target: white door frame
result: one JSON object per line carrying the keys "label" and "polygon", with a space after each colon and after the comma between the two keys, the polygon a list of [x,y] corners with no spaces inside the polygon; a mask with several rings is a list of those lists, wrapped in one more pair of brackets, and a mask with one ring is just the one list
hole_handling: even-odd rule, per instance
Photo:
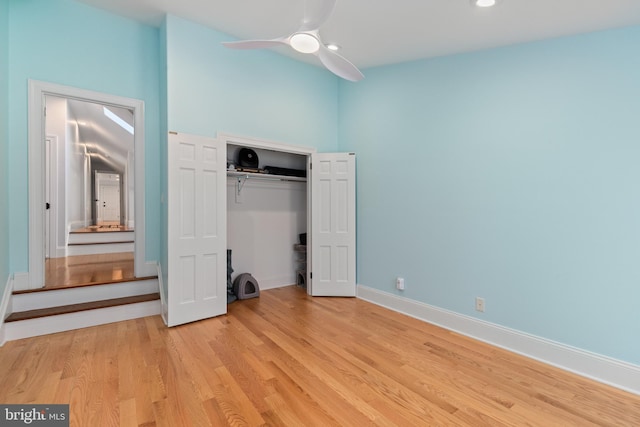
{"label": "white door frame", "polygon": [[57,171],[58,167],[57,162],[57,158],[53,158],[52,153],[57,153],[58,145],[58,135],[46,135],[46,153],[45,157],[46,161],[45,182],[45,202],[49,204],[49,209],[45,209],[45,217],[46,223],[45,228],[48,232],[45,237],[47,248],[45,257],[54,258],[61,256],[60,249],[58,246],[58,234],[55,225],[57,224],[58,212],[57,199],[58,201]]}
{"label": "white door frame", "polygon": [[29,131],[28,144],[29,192],[29,262],[28,289],[35,289],[44,287],[45,237],[45,140],[44,98],[48,95],[99,103],[133,110],[135,127],[134,142],[135,160],[134,183],[135,213],[134,274],[139,277],[156,274],[155,267],[146,265],[145,258],[145,166],[144,143],[145,139],[144,112],[144,101],[40,81],[29,80],[28,115],[28,127]]}

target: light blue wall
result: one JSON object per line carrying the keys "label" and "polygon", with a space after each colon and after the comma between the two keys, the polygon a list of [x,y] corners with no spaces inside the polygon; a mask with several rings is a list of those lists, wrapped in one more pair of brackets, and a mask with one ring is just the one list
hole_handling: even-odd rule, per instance
{"label": "light blue wall", "polygon": [[9,17],[8,0],[0,0],[0,204],[3,208],[0,211],[0,297],[4,292],[6,283],[10,273],[9,264],[9,214],[6,208],[9,204],[8,193],[8,127],[9,121],[8,112],[8,74],[9,70],[8,61],[9,37],[8,26],[9,28]]}
{"label": "light blue wall", "polygon": [[[166,78],[167,124],[169,130],[213,137],[220,132],[313,147],[321,151],[336,151],[338,144],[338,79],[326,70],[290,59],[269,51],[238,51],[224,48],[220,42],[232,40],[230,36],[174,16],[168,16],[161,29],[161,41],[166,47],[166,54],[161,66],[166,68]],[[166,267],[166,246],[161,260]],[[163,206],[163,218],[166,223],[166,206]],[[166,242],[166,227],[163,228],[163,241]],[[162,183],[166,189],[166,175]]]}
{"label": "light blue wall", "polygon": [[[340,94],[340,148],[358,153],[358,281],[362,284],[395,294],[394,280],[397,275],[406,277],[405,297],[629,362],[640,365],[640,189],[640,55],[640,27],[610,31],[367,70],[365,80],[356,85],[343,83]],[[483,315],[473,310],[476,295],[486,298],[486,311]]]}
{"label": "light blue wall", "polygon": [[28,269],[27,97],[28,78],[144,100],[145,104],[146,222],[146,256],[149,261],[159,259],[160,233],[160,210],[159,129],[159,59],[158,30],[70,0],[22,0],[10,2],[10,53],[9,57],[10,75],[9,102],[11,109],[11,121],[9,129],[9,173],[12,178],[9,190],[11,272],[22,272]]}
{"label": "light blue wall", "polygon": [[337,125],[338,79],[326,70],[284,57],[268,50],[246,51],[232,50],[222,46],[220,42],[233,40],[230,36],[170,15],[166,21],[168,77],[168,125],[170,130],[202,135],[215,136],[218,132],[222,132],[261,138],[285,143],[315,147],[320,151],[331,151],[337,148]]}

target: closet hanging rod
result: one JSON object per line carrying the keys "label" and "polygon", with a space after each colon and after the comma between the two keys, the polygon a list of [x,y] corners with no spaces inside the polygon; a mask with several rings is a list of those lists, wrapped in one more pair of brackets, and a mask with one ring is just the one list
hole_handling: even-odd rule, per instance
{"label": "closet hanging rod", "polygon": [[227,171],[227,176],[231,176],[239,178],[250,179],[275,180],[282,181],[305,182],[307,181],[307,178],[303,177],[290,176],[282,175],[274,175],[266,174],[252,173],[232,171]]}
{"label": "closet hanging rod", "polygon": [[249,179],[267,180],[274,181],[307,182],[307,179],[302,177],[298,177],[279,175],[260,174],[243,172],[233,171],[227,171],[227,176],[236,177],[236,196],[239,197],[244,186],[248,178]]}

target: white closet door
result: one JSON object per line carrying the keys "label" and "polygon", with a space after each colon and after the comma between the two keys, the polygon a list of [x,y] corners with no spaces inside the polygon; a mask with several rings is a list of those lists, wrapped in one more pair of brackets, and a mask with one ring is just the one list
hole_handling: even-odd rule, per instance
{"label": "white closet door", "polygon": [[312,158],[311,180],[312,202],[311,218],[312,226],[312,259],[311,296],[356,296],[355,223],[355,155],[351,153],[313,153]]}
{"label": "white closet door", "polygon": [[227,310],[226,263],[226,145],[215,139],[191,135],[171,133],[168,139],[168,287],[168,327],[224,314]]}

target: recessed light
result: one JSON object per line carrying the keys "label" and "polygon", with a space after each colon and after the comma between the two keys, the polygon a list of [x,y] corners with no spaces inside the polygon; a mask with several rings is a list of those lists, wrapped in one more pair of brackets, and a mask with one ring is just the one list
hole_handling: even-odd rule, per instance
{"label": "recessed light", "polygon": [[334,51],[338,51],[340,48],[340,46],[336,44],[328,44],[326,45],[327,49]]}

